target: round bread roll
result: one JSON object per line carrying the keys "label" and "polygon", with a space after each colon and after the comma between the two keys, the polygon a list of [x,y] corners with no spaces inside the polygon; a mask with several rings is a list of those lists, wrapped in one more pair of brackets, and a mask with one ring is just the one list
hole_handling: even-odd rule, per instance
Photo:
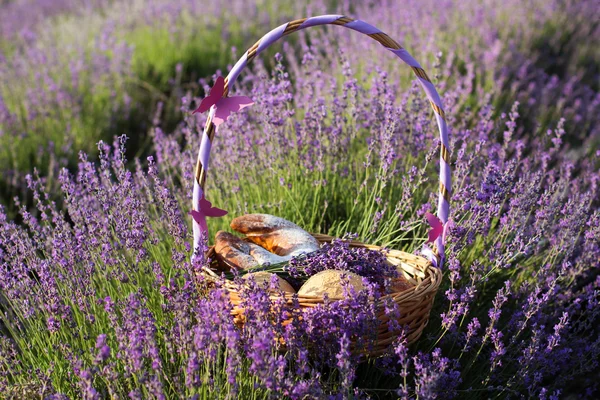
{"label": "round bread roll", "polygon": [[320,248],[318,241],[311,235],[295,224],[282,218],[266,214],[248,214],[233,219],[231,223],[231,228],[246,235],[251,241],[261,246],[271,252],[281,256],[293,257],[302,254],[310,253]]}
{"label": "round bread roll", "polygon": [[329,298],[341,299],[344,298],[344,288],[342,284],[343,279],[349,280],[349,283],[357,293],[365,288],[364,287],[361,276],[351,272],[340,270],[324,270],[310,277],[298,291],[298,295],[317,296],[323,296],[326,292]]}
{"label": "round bread roll", "polygon": [[243,279],[246,280],[250,279],[251,276],[257,284],[261,286],[268,285],[270,288],[270,283],[273,275],[277,276],[278,286],[279,290],[292,294],[297,292],[294,289],[287,281],[275,274],[264,271],[260,271],[258,272],[250,273],[243,276]]}

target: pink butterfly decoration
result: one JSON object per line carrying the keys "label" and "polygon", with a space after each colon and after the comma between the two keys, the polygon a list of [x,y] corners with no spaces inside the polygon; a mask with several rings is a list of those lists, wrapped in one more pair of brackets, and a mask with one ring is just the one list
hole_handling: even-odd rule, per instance
{"label": "pink butterfly decoration", "polygon": [[192,210],[190,213],[195,221],[199,224],[202,230],[206,234],[208,231],[206,221],[206,217],[220,217],[224,216],[228,213],[226,210],[220,209],[216,207],[212,207],[212,204],[205,197],[203,193],[199,203],[199,210]]}
{"label": "pink butterfly decoration", "polygon": [[428,233],[428,243],[434,242],[438,237],[442,236],[443,243],[445,242],[447,233],[449,229],[449,227],[453,225],[452,220],[448,220],[446,224],[443,224],[439,218],[435,215],[431,214],[430,212],[426,212],[426,218],[431,228]]}
{"label": "pink butterfly decoration", "polygon": [[245,96],[241,96],[223,97],[225,82],[224,77],[220,76],[216,80],[214,86],[212,87],[208,96],[202,100],[200,106],[192,113],[202,113],[208,110],[213,106],[215,106],[215,113],[213,117],[213,122],[215,126],[219,126],[221,124],[229,117],[232,112],[236,112],[255,103],[249,98]]}

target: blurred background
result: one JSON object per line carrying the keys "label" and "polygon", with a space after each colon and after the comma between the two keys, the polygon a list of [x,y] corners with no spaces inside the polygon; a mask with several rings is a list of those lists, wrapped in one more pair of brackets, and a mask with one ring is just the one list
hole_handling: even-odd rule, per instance
{"label": "blurred background", "polygon": [[[199,78],[208,78],[220,68],[221,73],[266,31],[289,20],[303,16],[328,13],[341,13],[366,20],[400,41],[427,69],[437,68],[441,93],[459,88],[455,118],[463,119],[478,112],[480,96],[486,96],[498,115],[509,110],[516,100],[521,104],[519,112],[529,135],[544,134],[550,125],[565,117],[574,158],[590,154],[598,145],[600,47],[597,42],[600,17],[598,3],[566,0],[520,1],[469,0],[465,1],[312,1],[232,0],[228,2],[197,0],[1,0],[0,7],[0,200],[13,214],[13,196],[27,197],[24,175],[36,168],[51,186],[59,168],[76,166],[79,151],[95,154],[99,139],[111,141],[115,135],[127,134],[129,155],[144,156],[151,152],[150,130],[158,127],[167,134],[178,129],[188,108],[181,109],[184,96],[201,97],[205,94]],[[337,29],[323,59],[339,60],[338,47],[345,50],[355,74],[367,76],[376,63],[406,90],[411,86],[410,72],[371,44],[362,46],[360,56],[350,49],[363,39]],[[300,54],[301,44],[296,35],[285,42]],[[267,70],[273,69],[273,52],[261,58]]]}

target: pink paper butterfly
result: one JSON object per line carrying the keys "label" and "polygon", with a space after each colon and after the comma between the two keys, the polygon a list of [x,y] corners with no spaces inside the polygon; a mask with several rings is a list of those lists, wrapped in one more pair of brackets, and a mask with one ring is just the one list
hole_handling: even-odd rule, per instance
{"label": "pink paper butterfly", "polygon": [[452,226],[452,221],[448,220],[446,224],[443,224],[439,218],[435,215],[431,214],[430,212],[426,212],[426,218],[431,227],[428,233],[428,242],[434,242],[438,237],[442,236],[442,241],[445,242],[447,233],[450,226]]}
{"label": "pink paper butterfly", "polygon": [[221,217],[229,213],[225,210],[220,209],[216,207],[212,207],[212,204],[205,197],[203,193],[199,202],[199,206],[200,210],[192,210],[190,213],[195,221],[199,224],[202,230],[206,234],[208,231],[206,221],[206,217]]}
{"label": "pink paper butterfly", "polygon": [[212,87],[208,96],[202,100],[200,106],[192,113],[202,113],[210,109],[214,104],[215,108],[215,113],[213,119],[214,126],[218,126],[226,120],[232,112],[236,112],[255,103],[250,98],[243,96],[223,97],[225,82],[224,78],[222,76],[218,76],[213,87]]}

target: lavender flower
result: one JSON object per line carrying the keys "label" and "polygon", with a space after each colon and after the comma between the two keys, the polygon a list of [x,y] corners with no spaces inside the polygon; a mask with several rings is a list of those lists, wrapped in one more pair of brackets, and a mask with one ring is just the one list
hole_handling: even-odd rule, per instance
{"label": "lavender flower", "polygon": [[310,276],[327,269],[342,270],[352,272],[382,286],[386,279],[397,276],[396,267],[388,262],[384,252],[373,251],[366,248],[351,247],[349,243],[343,240],[335,239],[333,242],[324,244],[319,251],[299,257],[293,258],[283,269],[295,278]]}

